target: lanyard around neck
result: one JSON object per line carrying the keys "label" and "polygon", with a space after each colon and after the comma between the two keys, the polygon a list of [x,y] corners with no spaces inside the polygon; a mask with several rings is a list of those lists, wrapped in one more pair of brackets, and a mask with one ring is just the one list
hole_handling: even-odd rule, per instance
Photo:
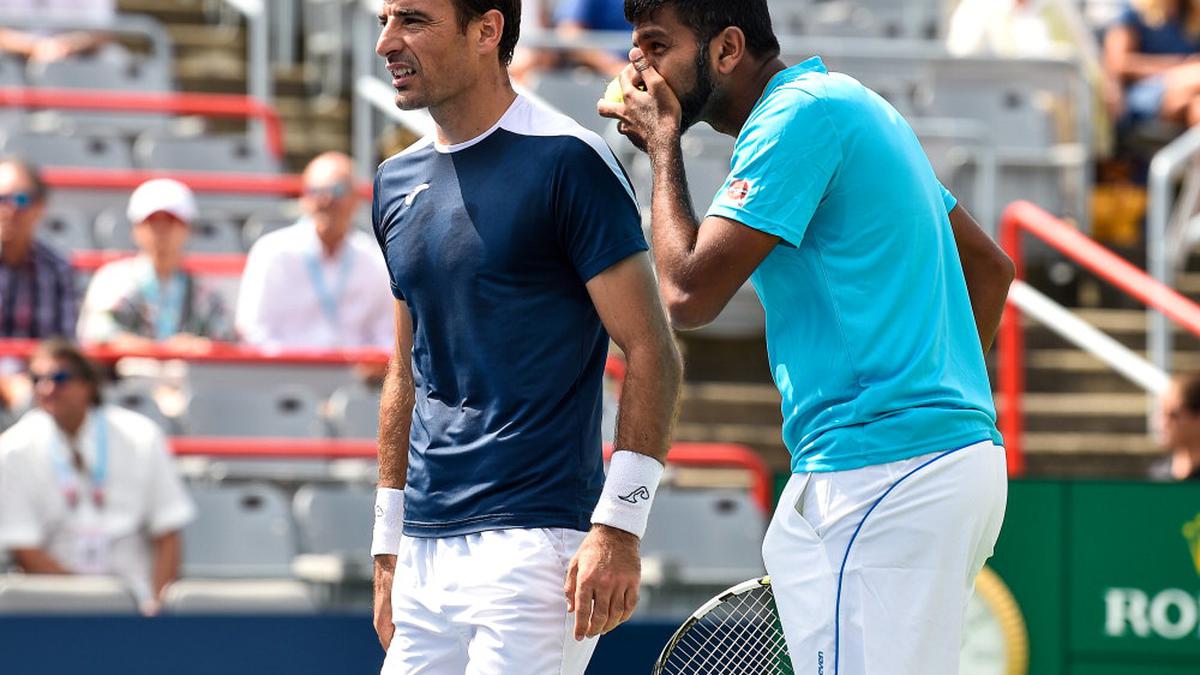
{"label": "lanyard around neck", "polygon": [[[104,508],[108,465],[108,442],[106,420],[97,409],[91,414],[95,447],[95,461],[91,464],[90,481],[93,502],[97,510]],[[75,467],[73,454],[78,453],[82,459],[82,454],[76,447],[73,452],[69,446],[65,445],[53,453],[60,484],[70,509],[74,510],[79,505],[81,488],[79,471]]]}
{"label": "lanyard around neck", "polygon": [[186,281],[183,272],[176,272],[167,281],[165,289],[160,286],[158,275],[151,263],[142,283],[142,292],[154,320],[155,336],[157,340],[164,340],[173,336],[179,331],[182,317],[186,290]]}
{"label": "lanyard around neck", "polygon": [[320,249],[309,254],[305,259],[306,267],[320,306],[322,313],[326,319],[335,329],[340,328],[340,312],[339,301],[344,296],[350,272],[350,258],[348,248],[348,242],[343,242],[339,256],[336,284],[332,289],[328,286],[321,264],[321,256]]}

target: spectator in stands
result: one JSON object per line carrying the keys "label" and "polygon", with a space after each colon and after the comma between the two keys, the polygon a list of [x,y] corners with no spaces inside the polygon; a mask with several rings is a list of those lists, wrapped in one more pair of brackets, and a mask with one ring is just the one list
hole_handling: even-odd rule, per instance
{"label": "spectator in stands", "polygon": [[80,351],[64,340],[51,340],[40,345],[30,362],[30,375],[35,383],[36,406],[0,437],[0,548],[11,549],[15,563],[28,574],[113,574],[126,582],[146,613],[155,613],[164,588],[177,577],[181,558],[180,530],[193,518],[195,508],[172,464],[163,433],[151,420],[122,408],[101,404],[99,372]]}
{"label": "spectator in stands", "polygon": [[1150,471],[1151,478],[1164,481],[1183,480],[1200,480],[1200,372],[1176,377],[1160,399],[1157,428],[1159,445],[1168,450],[1169,454],[1153,464]]}
{"label": "spectator in stands", "polygon": [[[48,62],[62,60],[81,53],[92,51],[111,40],[111,36],[103,30],[111,25],[116,15],[116,4],[114,0],[0,0],[0,51],[16,55],[32,62]],[[79,25],[80,29],[53,31],[46,28],[54,22],[66,22]],[[37,18],[38,26],[21,25],[32,18]]]}
{"label": "spectator in stands", "polygon": [[[518,45],[514,52],[513,59],[509,66],[509,75],[516,83],[524,83],[530,74],[552,67],[558,62],[557,55],[553,50]],[[541,32],[547,31],[552,28],[551,16],[546,3],[541,0],[522,0],[522,8],[520,28],[520,34],[522,38]]]}
{"label": "spectator in stands", "polygon": [[389,351],[393,347],[392,303],[386,268],[373,237],[355,227],[352,219],[361,202],[355,192],[355,177],[351,158],[341,153],[329,152],[312,159],[303,174],[304,193],[299,202],[305,214],[297,224],[264,235],[251,247],[241,283],[235,325],[244,342],[269,350],[292,349],[322,350],[373,347]]}
{"label": "spectator in stands", "polygon": [[219,295],[182,269],[184,249],[197,209],[193,193],[186,185],[171,179],[154,179],[140,185],[130,197],[126,216],[133,225],[133,238],[140,252],[137,256],[112,262],[99,269],[90,283],[84,301],[78,329],[79,339],[85,342],[110,343],[121,349],[143,349],[158,344],[185,351],[204,351],[210,346],[210,339],[227,340],[232,338],[232,327]]}
{"label": "spectator in stands", "polygon": [[1111,78],[1124,87],[1122,101],[1118,107],[1126,124],[1159,120],[1191,126],[1200,122],[1200,0],[1131,0],[1130,4],[1108,30],[1105,37],[1105,64]]}
{"label": "spectator in stands", "polygon": [[[576,39],[585,31],[619,31],[628,33],[632,32],[632,25],[625,20],[623,0],[562,0],[558,3],[554,16],[557,30],[561,37],[567,40]],[[607,76],[614,77],[628,64],[627,51],[612,51],[604,49],[582,49],[570,51],[569,57],[576,62]]]}
{"label": "spectator in stands", "polygon": [[36,237],[38,225],[44,213],[46,188],[36,167],[20,158],[0,158],[0,338],[33,338],[64,337],[74,335],[78,309],[78,298],[74,271],[67,260]]}

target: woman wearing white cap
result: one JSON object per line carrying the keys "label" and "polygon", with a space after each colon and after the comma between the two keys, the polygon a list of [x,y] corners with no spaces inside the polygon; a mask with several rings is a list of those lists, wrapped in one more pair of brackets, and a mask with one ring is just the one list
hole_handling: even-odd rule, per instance
{"label": "woman wearing white cap", "polygon": [[182,268],[184,247],[197,211],[193,192],[182,183],[169,179],[155,179],[142,184],[131,195],[126,216],[133,225],[133,239],[139,250],[137,256],[116,261],[101,267],[90,282],[81,313],[77,335],[82,342],[107,343],[119,348],[139,349],[158,344],[185,350],[207,349],[210,339],[224,340],[232,338],[231,324],[219,296]]}

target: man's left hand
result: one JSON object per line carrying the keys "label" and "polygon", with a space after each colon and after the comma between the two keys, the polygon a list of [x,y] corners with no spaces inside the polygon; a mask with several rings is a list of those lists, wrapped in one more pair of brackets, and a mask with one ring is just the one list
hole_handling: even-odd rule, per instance
{"label": "man's left hand", "polygon": [[681,133],[681,106],[677,96],[670,86],[650,63],[640,49],[635,48],[630,51],[630,64],[619,74],[624,100],[621,104],[602,99],[598,104],[598,112],[601,116],[619,120],[618,130],[638,148],[652,155],[657,148],[676,143]]}
{"label": "man's left hand", "polygon": [[570,564],[564,589],[569,611],[575,614],[574,636],[576,640],[599,636],[612,630],[631,617],[637,605],[640,569],[639,539],[633,534],[601,524],[595,524],[587,535]]}

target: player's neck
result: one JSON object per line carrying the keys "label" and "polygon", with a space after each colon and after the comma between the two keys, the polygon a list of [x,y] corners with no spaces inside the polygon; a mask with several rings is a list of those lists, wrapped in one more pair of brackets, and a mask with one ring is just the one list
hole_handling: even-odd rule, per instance
{"label": "player's neck", "polygon": [[506,70],[501,69],[493,76],[485,76],[474,86],[466,88],[462,95],[446,102],[436,108],[431,107],[429,111],[435,122],[438,143],[444,145],[455,145],[474,139],[494,126],[509,109],[516,97]]}
{"label": "player's neck", "polygon": [[716,131],[736,138],[772,78],[787,67],[780,59],[776,58],[759,62],[751,60],[745,63],[745,72],[735,72],[729,79],[730,83],[727,87],[721,103],[713,106],[713,110],[707,121]]}

